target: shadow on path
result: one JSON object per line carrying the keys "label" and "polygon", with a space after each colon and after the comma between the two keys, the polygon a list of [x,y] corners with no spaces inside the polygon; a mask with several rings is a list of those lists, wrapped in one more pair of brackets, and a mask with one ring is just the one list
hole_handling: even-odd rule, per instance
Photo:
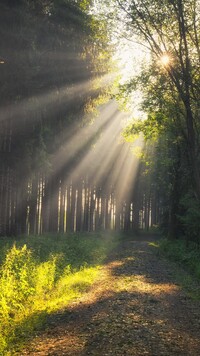
{"label": "shadow on path", "polygon": [[156,356],[185,355],[199,356],[200,344],[200,334],[199,325],[200,307],[199,303],[190,300],[175,282],[173,267],[155,254],[154,248],[144,241],[128,241],[122,243],[113,253],[102,270],[102,279],[94,285],[90,292],[82,298],[74,303],[68,308],[50,316],[48,322],[47,328],[44,333],[34,340],[28,349],[21,353],[21,355],[60,355],[77,356],[94,355],[98,356],[115,355],[119,356],[126,355],[138,356],[147,355]]}

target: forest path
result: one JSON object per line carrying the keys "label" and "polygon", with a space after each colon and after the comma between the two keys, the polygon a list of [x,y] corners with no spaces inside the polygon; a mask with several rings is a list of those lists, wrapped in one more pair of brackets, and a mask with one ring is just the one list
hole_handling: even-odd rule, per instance
{"label": "forest path", "polygon": [[190,299],[176,282],[174,274],[176,267],[157,255],[154,247],[143,241],[125,241],[113,252],[106,264],[102,269],[101,278],[85,296],[68,306],[66,310],[62,310],[56,314],[50,316],[48,322],[48,328],[36,338],[31,343],[27,349],[20,353],[20,355],[52,355],[83,356],[87,355],[100,356],[114,355],[121,356],[125,355],[136,356],[149,355],[153,356],[190,355],[195,356],[200,355],[200,303]]}

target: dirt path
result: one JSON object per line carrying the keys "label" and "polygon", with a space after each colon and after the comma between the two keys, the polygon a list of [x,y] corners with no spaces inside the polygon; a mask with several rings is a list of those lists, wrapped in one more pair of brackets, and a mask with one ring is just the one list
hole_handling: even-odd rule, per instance
{"label": "dirt path", "polygon": [[32,341],[28,349],[21,353],[21,355],[52,355],[83,356],[88,355],[101,356],[114,355],[121,356],[125,355],[136,356],[150,355],[155,356],[187,355],[200,356],[200,303],[191,300],[176,283],[174,277],[174,267],[169,265],[166,261],[156,256],[154,249],[146,242],[129,241],[124,243],[115,251],[106,265],[102,270],[102,278],[86,296],[73,304],[68,308],[50,317],[48,321],[48,327],[45,332]]}

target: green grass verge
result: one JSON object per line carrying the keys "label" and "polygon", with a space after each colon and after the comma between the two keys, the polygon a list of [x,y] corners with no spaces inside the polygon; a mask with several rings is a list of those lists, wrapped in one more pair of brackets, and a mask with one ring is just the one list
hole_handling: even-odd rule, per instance
{"label": "green grass verge", "polygon": [[26,237],[16,240],[5,238],[0,240],[0,348],[0,355],[13,355],[29,337],[44,324],[48,314],[66,306],[71,301],[79,297],[88,290],[100,274],[100,268],[108,254],[116,245],[119,240],[108,234],[107,236],[99,234],[88,234],[52,235]]}
{"label": "green grass verge", "polygon": [[[158,241],[154,247],[157,247],[160,254],[163,255],[178,265],[176,271],[176,277],[178,281],[184,288],[187,292],[191,298],[200,300],[200,289],[199,285],[200,277],[200,249],[198,245],[194,243],[187,243],[183,240],[177,240],[173,241],[165,239]],[[183,267],[180,270],[178,267],[179,266]]]}

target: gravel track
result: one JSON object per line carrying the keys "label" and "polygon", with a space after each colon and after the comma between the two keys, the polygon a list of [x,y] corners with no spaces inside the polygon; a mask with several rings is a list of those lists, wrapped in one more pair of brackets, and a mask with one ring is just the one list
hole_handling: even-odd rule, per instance
{"label": "gravel track", "polygon": [[135,356],[149,355],[154,356],[184,356],[188,355],[195,356],[200,356],[200,302],[195,301],[188,297],[178,284],[175,277],[177,266],[158,256],[155,252],[156,248],[151,246],[145,241],[128,241],[120,244],[107,261],[101,272],[101,278],[84,297],[74,302],[64,310],[50,316],[45,331],[40,333],[20,355],[51,355],[84,356],[88,355],[101,356],[113,355],[120,356],[126,355]]}

